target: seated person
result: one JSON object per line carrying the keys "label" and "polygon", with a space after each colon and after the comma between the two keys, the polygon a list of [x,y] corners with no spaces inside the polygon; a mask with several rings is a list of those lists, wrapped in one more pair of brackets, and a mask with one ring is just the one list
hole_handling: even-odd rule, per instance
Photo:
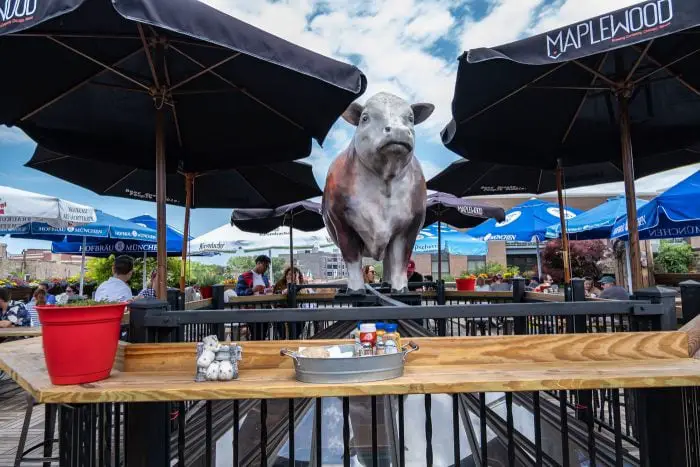
{"label": "seated person", "polygon": [[38,287],[39,289],[43,289],[46,293],[47,301],[46,303],[50,305],[52,304],[56,304],[56,298],[54,294],[50,294],[49,291],[52,287],[49,283],[44,281],[40,283]]}
{"label": "seated person", "polygon": [[34,292],[32,299],[27,303],[26,308],[30,316],[31,322],[31,326],[41,326],[38,314],[38,310],[36,310],[36,306],[42,306],[47,304],[46,300],[47,292],[42,288],[37,288]]}
{"label": "seated person", "polygon": [[503,282],[503,278],[501,274],[497,274],[494,278],[493,282],[490,287],[492,291],[497,292],[510,291],[511,287],[509,283]]}
{"label": "seated person", "polygon": [[[288,295],[288,287],[291,282],[293,278],[292,273],[292,268],[289,266],[284,269],[282,280],[281,278],[275,285],[273,289],[273,293],[277,294]],[[294,267],[294,274],[296,274],[295,284],[300,285],[305,284],[303,276],[298,268]],[[305,288],[303,289],[299,289],[297,293],[309,293],[309,289]]]}
{"label": "seated person", "polygon": [[411,286],[410,283],[416,283],[423,282],[423,276],[416,271],[416,266],[414,260],[410,259],[407,266],[407,276],[409,284],[408,289],[411,291],[423,290],[421,285],[415,285]]}
{"label": "seated person", "polygon": [[31,326],[31,318],[24,304],[20,302],[10,300],[11,295],[9,289],[0,286],[0,328],[21,327],[26,327]]}
{"label": "seated person", "polygon": [[491,287],[486,283],[486,279],[482,277],[479,277],[478,279],[477,277],[475,291],[480,292],[486,292],[491,291]]}
{"label": "seated person", "polygon": [[269,286],[269,279],[265,274],[268,269],[271,262],[270,258],[265,255],[260,255],[255,260],[255,266],[252,270],[245,272],[239,276],[236,287],[236,294],[239,296],[247,296],[255,294],[263,294]]}
{"label": "seated person", "polygon": [[533,290],[536,292],[543,292],[548,289],[550,289],[553,283],[553,279],[552,279],[551,275],[547,274],[540,278],[540,284]]}
{"label": "seated person", "polygon": [[598,298],[616,300],[629,300],[630,297],[627,291],[621,286],[617,286],[614,278],[609,276],[605,276],[600,280],[603,290]]}
{"label": "seated person", "polygon": [[586,277],[584,280],[584,289],[586,297],[600,297],[601,292],[594,284],[594,280],[590,277]]}
{"label": "seated person", "polygon": [[374,266],[370,265],[365,265],[363,268],[363,273],[364,283],[369,284],[373,284],[377,282],[376,277],[376,271]]}
{"label": "seated person", "polygon": [[154,269],[151,273],[150,277],[150,281],[148,282],[146,287],[139,292],[138,297],[143,298],[155,299],[157,294],[156,295],[157,279],[157,269]]}
{"label": "seated person", "polygon": [[97,289],[95,293],[95,301],[123,302],[132,301],[133,295],[130,287],[128,284],[133,274],[133,260],[128,256],[123,255],[116,258],[113,267],[113,277],[102,283]]}

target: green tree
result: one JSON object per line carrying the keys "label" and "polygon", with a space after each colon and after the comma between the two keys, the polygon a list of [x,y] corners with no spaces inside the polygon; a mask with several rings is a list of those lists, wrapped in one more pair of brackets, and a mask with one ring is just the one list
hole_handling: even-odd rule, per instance
{"label": "green tree", "polygon": [[655,258],[655,264],[668,273],[687,273],[695,262],[695,256],[691,245],[685,242],[679,243],[674,243],[662,240],[657,254]]}
{"label": "green tree", "polygon": [[[112,275],[112,268],[116,257],[112,255],[106,258],[92,258],[88,259],[86,266],[87,273],[99,284],[109,279]],[[181,260],[178,258],[168,258],[167,267],[167,282],[169,287],[179,287],[179,282]],[[141,289],[142,285],[144,262],[143,258],[136,258],[134,261],[134,271],[129,285],[135,289]],[[150,272],[158,267],[156,258],[147,258],[145,265],[148,278],[150,278]]]}

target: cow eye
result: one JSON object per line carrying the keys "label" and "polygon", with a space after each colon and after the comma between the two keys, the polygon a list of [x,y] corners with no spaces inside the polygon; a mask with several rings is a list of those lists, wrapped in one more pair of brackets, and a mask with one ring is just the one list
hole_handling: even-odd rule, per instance
{"label": "cow eye", "polygon": [[409,114],[407,118],[409,122],[413,123],[414,121],[414,116],[411,114]]}
{"label": "cow eye", "polygon": [[367,114],[363,114],[361,117],[361,121],[364,123],[365,123],[369,120],[369,116]]}

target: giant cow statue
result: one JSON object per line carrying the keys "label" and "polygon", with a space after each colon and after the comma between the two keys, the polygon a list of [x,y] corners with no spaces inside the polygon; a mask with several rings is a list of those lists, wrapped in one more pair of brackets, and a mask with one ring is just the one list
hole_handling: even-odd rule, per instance
{"label": "giant cow statue", "polygon": [[415,139],[414,125],[420,124],[433,113],[433,104],[420,103],[411,105],[399,97],[386,93],[379,93],[370,98],[364,106],[353,102],[342,115],[345,120],[357,128],[348,147],[335,159],[328,172],[323,196],[322,213],[329,234],[341,251],[349,274],[348,290],[353,291],[363,290],[362,257],[369,257],[383,261],[384,280],[391,282],[392,290],[407,291],[407,266],[415,241],[424,221],[426,206],[426,183],[420,164],[414,155]]}

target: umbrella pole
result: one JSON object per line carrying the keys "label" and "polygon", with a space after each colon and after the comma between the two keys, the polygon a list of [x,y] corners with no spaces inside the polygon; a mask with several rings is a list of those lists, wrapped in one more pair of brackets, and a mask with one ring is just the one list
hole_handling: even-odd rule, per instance
{"label": "umbrella pole", "polygon": [[79,295],[82,296],[84,291],[84,278],[85,274],[86,248],[86,238],[87,237],[83,236],[82,241],[81,264],[80,282],[79,289]]}
{"label": "umbrella pole", "polygon": [[437,250],[438,254],[438,280],[439,282],[442,278],[442,273],[441,252],[441,221],[438,221],[438,246]]}
{"label": "umbrella pole", "polygon": [[164,121],[165,117],[163,109],[156,109],[156,140],[155,144],[156,150],[156,193],[157,215],[157,273],[158,281],[156,289],[157,297],[162,300],[167,300],[167,261],[166,238],[166,169]]}
{"label": "umbrella pole", "polygon": [[536,249],[537,271],[537,277],[539,278],[543,276],[541,257],[540,246],[539,238],[537,236],[536,238]]}
{"label": "umbrella pole", "polygon": [[290,263],[292,275],[292,284],[294,284],[296,279],[294,269],[293,245],[293,216],[292,214],[292,219],[290,222],[289,230],[290,236]]}
{"label": "umbrella pole", "polygon": [[268,251],[270,259],[270,265],[269,269],[270,273],[270,280],[273,281],[274,281],[274,274],[272,262],[272,251],[271,247]]}
{"label": "umbrella pole", "polygon": [[556,180],[558,200],[560,213],[559,214],[561,226],[562,245],[562,249],[564,269],[564,278],[565,284],[570,284],[571,280],[571,275],[569,259],[569,245],[566,222],[565,208],[563,200],[563,169],[560,161],[559,160],[556,171]]}
{"label": "umbrella pole", "polygon": [[192,201],[192,192],[194,177],[192,173],[187,173],[185,176],[185,188],[186,196],[185,215],[183,232],[184,232],[182,248],[182,258],[179,284],[181,293],[184,293],[185,289],[188,246],[189,229],[190,219],[190,213]]}
{"label": "umbrella pole", "polygon": [[633,286],[631,274],[631,270],[630,249],[629,243],[627,240],[625,243],[625,254],[627,273],[626,275],[628,291],[631,295],[633,292]]}
{"label": "umbrella pole", "polygon": [[629,116],[629,90],[624,90],[617,95],[620,111],[620,126],[621,142],[626,204],[628,230],[629,254],[630,268],[628,273],[630,274],[633,288],[638,289],[642,287],[641,253],[640,251],[636,199],[634,169],[631,136],[631,126]]}
{"label": "umbrella pole", "polygon": [[147,261],[146,263],[147,257],[147,253],[148,252],[144,251],[143,261],[142,268],[142,288],[145,289],[147,288]]}

